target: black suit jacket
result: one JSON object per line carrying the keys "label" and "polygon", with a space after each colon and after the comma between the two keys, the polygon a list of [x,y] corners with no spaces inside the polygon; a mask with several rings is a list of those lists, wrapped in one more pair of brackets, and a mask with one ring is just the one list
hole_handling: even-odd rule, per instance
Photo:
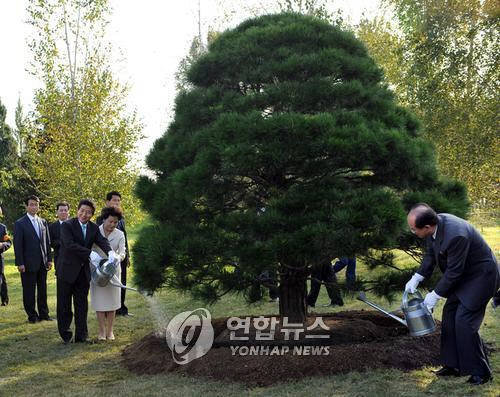
{"label": "black suit jacket", "polygon": [[80,224],[77,218],[72,218],[62,223],[61,228],[60,246],[58,263],[57,278],[70,283],[75,283],[81,269],[83,268],[88,281],[90,282],[90,267],[89,262],[90,258],[91,248],[94,243],[107,253],[111,250],[108,240],[100,233],[97,225],[91,221],[87,222],[86,238],[84,239]]}
{"label": "black suit jacket", "polygon": [[4,263],[3,252],[4,252],[11,247],[11,241],[6,241],[4,242],[4,236],[7,235],[7,231],[6,226],[0,223],[0,243],[3,243],[2,247],[0,249],[0,273],[4,273]]}
{"label": "black suit jacket", "polygon": [[470,310],[476,310],[487,303],[500,286],[500,270],[496,259],[492,251],[479,233],[466,221],[453,215],[444,213],[438,215],[438,227],[435,241],[430,235],[426,240],[426,252],[422,264],[417,272],[426,278],[430,276],[437,264],[444,273],[434,289],[437,294],[443,297],[447,297],[454,292],[463,305]]}
{"label": "black suit jacket", "polygon": [[50,239],[47,222],[42,218],[37,217],[39,222],[40,234],[40,239],[38,236],[27,214],[26,215],[16,221],[14,225],[14,241],[15,262],[16,266],[24,265],[27,272],[37,272],[41,266],[47,267],[48,262],[52,262],[52,254],[50,250]]}
{"label": "black suit jacket", "polygon": [[58,220],[48,225],[49,226],[49,230],[51,245],[52,246],[54,255],[53,254],[54,259],[54,263],[57,271],[57,267],[59,255],[59,251],[61,244],[60,240],[61,230],[61,222]]}

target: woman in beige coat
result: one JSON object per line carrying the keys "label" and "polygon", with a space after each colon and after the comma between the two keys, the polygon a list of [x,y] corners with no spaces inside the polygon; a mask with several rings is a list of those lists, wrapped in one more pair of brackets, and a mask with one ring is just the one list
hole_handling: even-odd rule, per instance
{"label": "woman in beige coat", "polygon": [[[121,306],[120,295],[120,288],[108,284],[107,286],[103,287],[91,283],[90,293],[91,299],[91,306],[96,311],[99,328],[98,340],[115,340],[113,329],[113,325],[115,317],[115,311]],[[119,264],[125,257],[126,253],[124,233],[116,228],[119,221],[122,217],[122,213],[119,208],[111,207],[107,207],[102,210],[101,215],[103,222],[99,229],[100,233],[107,238]],[[107,255],[95,244],[92,248],[101,258],[107,258]],[[120,279],[120,267],[118,264],[115,275]]]}

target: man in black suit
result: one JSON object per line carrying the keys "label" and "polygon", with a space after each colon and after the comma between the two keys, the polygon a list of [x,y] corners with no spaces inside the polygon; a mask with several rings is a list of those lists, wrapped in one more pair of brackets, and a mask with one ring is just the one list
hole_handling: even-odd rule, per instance
{"label": "man in black suit", "polygon": [[[125,219],[123,216],[118,223],[117,228],[123,232],[125,237],[126,255],[120,265],[121,267],[121,280],[120,280],[123,285],[127,285],[127,269],[130,265],[129,253],[129,249],[126,229],[125,224]],[[121,194],[116,191],[112,191],[106,194],[106,206],[121,209]],[[116,315],[128,316],[132,316],[132,313],[129,313],[128,308],[125,304],[126,289],[122,287],[121,292],[121,307],[116,310]],[[102,220],[100,216],[96,218],[96,224],[100,226],[102,224]]]}
{"label": "man in black suit", "polygon": [[[42,320],[52,321],[50,317],[47,302],[47,271],[51,269],[52,265],[52,254],[50,250],[50,239],[47,222],[43,219],[37,216],[40,201],[38,197],[32,195],[25,200],[26,210],[26,215],[17,220],[14,225],[14,242],[15,262],[21,275],[23,291],[23,300],[24,308],[28,316],[28,322],[33,323]],[[35,308],[35,294],[38,308],[38,313]]]}
{"label": "man in black suit", "polygon": [[90,220],[95,212],[95,206],[92,201],[84,199],[79,202],[76,218],[72,218],[62,223],[61,228],[61,241],[57,277],[57,317],[59,333],[65,343],[70,343],[72,335],[70,328],[73,316],[71,309],[73,299],[75,322],[75,334],[74,343],[86,342],[88,335],[87,323],[88,301],[88,295],[91,274],[89,265],[91,248],[94,243],[107,253],[110,258],[114,256],[108,241],[99,231],[98,226]]}
{"label": "man in black suit", "polygon": [[432,311],[440,298],[447,298],[443,311],[441,337],[441,359],[443,367],[435,373],[439,376],[450,376],[471,375],[467,382],[476,385],[484,384],[492,379],[491,369],[485,353],[484,346],[478,332],[483,319],[488,301],[493,297],[500,284],[500,272],[497,261],[491,249],[472,225],[462,219],[450,214],[438,214],[425,203],[418,203],[410,210],[407,220],[411,231],[419,237],[426,239],[426,252],[420,267],[406,285],[405,290],[414,293],[420,281],[430,276],[437,264],[443,273],[443,275],[433,290],[425,296],[424,303]]}
{"label": "man in black suit", "polygon": [[[7,283],[4,271],[4,262],[3,253],[10,248],[12,244],[8,235],[7,230],[5,225],[0,223],[0,290],[1,306],[5,306],[9,303]],[[1,207],[0,208],[0,220],[3,215]]]}
{"label": "man in black suit", "polygon": [[51,246],[54,251],[54,264],[56,276],[57,276],[57,272],[60,244],[61,224],[68,219],[69,215],[69,203],[62,201],[64,202],[59,202],[56,206],[56,212],[57,220],[49,225],[50,238],[51,242]]}

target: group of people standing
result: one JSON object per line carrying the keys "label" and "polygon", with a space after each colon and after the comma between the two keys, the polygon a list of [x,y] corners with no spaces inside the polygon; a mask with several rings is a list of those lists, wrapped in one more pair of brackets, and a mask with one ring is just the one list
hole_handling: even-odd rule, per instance
{"label": "group of people standing", "polygon": [[[122,284],[126,284],[126,269],[128,265],[128,250],[124,219],[120,208],[121,196],[118,192],[110,192],[106,198],[106,205],[96,223],[90,221],[95,212],[95,204],[89,200],[80,200],[76,217],[69,219],[69,205],[63,202],[57,205],[58,220],[50,225],[37,215],[40,200],[34,195],[26,199],[26,215],[16,221],[14,228],[15,261],[21,276],[23,291],[23,304],[30,323],[45,320],[50,321],[47,299],[46,278],[54,259],[57,281],[57,316],[59,333],[65,344],[72,340],[73,333],[70,328],[73,317],[72,302],[74,307],[75,327],[74,343],[85,342],[88,337],[87,321],[88,297],[91,279],[90,257],[92,252],[100,258],[122,262],[119,271]],[[443,367],[435,372],[439,377],[471,375],[467,382],[476,385],[484,384],[492,379],[492,373],[479,332],[488,302],[493,297],[493,307],[499,306],[500,269],[494,253],[481,236],[469,222],[450,214],[437,213],[425,203],[418,203],[412,207],[406,219],[411,232],[426,242],[426,251],[421,266],[404,287],[407,292],[414,293],[421,281],[430,277],[437,265],[443,273],[435,288],[426,295],[423,302],[431,312],[440,299],[447,298],[443,310],[441,329],[441,359]],[[124,304],[125,290],[111,286],[103,287],[91,285],[91,304],[97,314],[100,340],[114,340],[113,323],[115,313],[127,315],[128,311]],[[353,283],[355,279],[355,258],[342,258],[333,267],[330,261],[317,267],[312,278],[314,284],[307,299],[310,306],[314,306],[321,283],[329,284],[338,270],[347,266],[347,283]],[[2,305],[8,303],[6,281],[3,272],[3,259],[1,254],[12,246],[4,225],[0,224],[0,263],[1,267],[0,288]],[[336,295],[330,295],[333,304],[338,304]],[[35,290],[37,309],[35,310]]]}
{"label": "group of people standing", "polygon": [[[121,208],[121,194],[114,190],[106,195],[106,206],[94,223],[90,220],[96,212],[95,204],[89,199],[80,200],[75,218],[69,218],[70,208],[68,202],[59,202],[56,207],[57,220],[49,225],[46,220],[38,216],[40,199],[33,195],[25,199],[26,214],[15,222],[13,241],[14,245],[15,263],[20,273],[23,292],[23,304],[29,323],[54,320],[50,317],[47,301],[47,274],[54,265],[57,282],[57,324],[59,333],[64,343],[88,341],[87,315],[88,311],[88,294],[91,289],[91,306],[96,311],[99,328],[98,340],[114,340],[113,322],[116,314],[125,316],[130,315],[125,304],[125,289],[109,285],[102,287],[91,284],[91,268],[89,260],[92,252],[100,258],[118,263],[116,274],[122,284],[126,284],[127,268],[130,264],[125,222]],[[0,254],[11,247],[11,242],[4,225],[0,224]],[[3,257],[1,264],[0,292],[4,286],[7,292],[5,277],[3,273]],[[74,339],[71,326],[74,317],[75,323]],[[8,296],[4,299],[2,294],[2,303],[8,304]]]}

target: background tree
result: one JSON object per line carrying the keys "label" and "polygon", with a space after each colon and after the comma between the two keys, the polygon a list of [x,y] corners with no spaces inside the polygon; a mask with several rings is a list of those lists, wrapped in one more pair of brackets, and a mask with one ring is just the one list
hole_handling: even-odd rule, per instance
{"label": "background tree", "polygon": [[45,209],[50,208],[50,213],[58,200],[66,199],[74,208],[82,197],[91,197],[101,204],[107,190],[118,189],[124,196],[124,204],[130,219],[137,220],[137,207],[133,198],[133,189],[138,168],[134,164],[134,155],[136,144],[140,138],[141,127],[134,112],[128,113],[125,104],[127,90],[113,75],[109,62],[110,46],[103,41],[109,12],[106,0],[83,1],[79,0],[49,0],[37,1],[31,0],[28,7],[30,21],[36,32],[30,46],[34,56],[33,72],[43,82],[43,87],[36,92],[34,101],[35,107],[34,115],[30,123],[30,154],[35,166],[35,177]]}
{"label": "background tree", "polygon": [[18,146],[16,143],[18,135],[19,123],[23,117],[19,102],[16,111],[16,128],[12,129],[5,123],[6,111],[5,107],[0,103],[0,205],[2,205],[4,218],[3,223],[7,224],[9,228],[12,228],[14,221],[20,217],[25,210],[23,203],[25,198],[30,194],[36,193],[31,178],[30,164],[27,159],[23,154],[19,154]]}
{"label": "background tree", "polygon": [[499,44],[500,10],[498,2],[473,0],[462,1],[442,0],[385,0],[392,7],[395,23],[381,19],[363,22],[357,30],[360,37],[367,45],[372,56],[383,66],[388,81],[394,89],[401,103],[411,108],[423,121],[424,135],[434,143],[437,149],[439,169],[445,175],[460,180],[466,184],[475,205],[498,209],[498,171],[500,163],[498,125],[499,89],[500,73],[498,53]]}
{"label": "background tree", "polygon": [[1,172],[0,177],[2,177],[2,182],[5,180],[7,171],[13,168],[16,156],[16,146],[12,132],[12,130],[6,122],[6,115],[7,113],[6,108],[0,100],[0,168]]}
{"label": "background tree", "polygon": [[141,177],[137,190],[144,207],[158,223],[143,231],[134,249],[136,260],[136,282],[145,289],[155,290],[164,284],[189,291],[195,296],[213,300],[230,291],[245,292],[249,298],[259,276],[265,270],[278,272],[280,285],[280,314],[302,322],[306,312],[305,301],[306,281],[311,267],[337,256],[367,254],[372,250],[398,247],[405,226],[405,204],[426,198],[440,210],[452,208],[462,214],[466,207],[464,191],[460,184],[438,182],[432,147],[418,135],[418,121],[409,113],[394,103],[393,95],[381,81],[382,72],[367,55],[365,48],[353,35],[315,18],[292,13],[251,19],[224,33],[209,46],[209,50],[189,70],[188,76],[193,88],[178,95],[174,120],[163,137],[157,140],[146,161],[154,174],[153,178]]}
{"label": "background tree", "polygon": [[[7,112],[5,107],[0,100],[0,205],[5,206],[5,201],[8,200],[8,192],[13,183],[12,176],[12,172],[15,168],[17,159],[16,152],[16,146],[12,132],[12,130],[6,122],[6,116]],[[9,210],[4,210],[6,216]]]}
{"label": "background tree", "polygon": [[19,156],[21,156],[26,152],[28,139],[29,139],[29,133],[27,124],[28,120],[24,114],[23,107],[19,98],[16,106],[15,113],[15,121],[16,127],[14,131],[14,136],[17,143],[18,151]]}
{"label": "background tree", "polygon": [[330,11],[331,6],[334,1],[328,0],[278,0],[279,12],[294,12],[306,15],[314,16],[334,24],[339,27],[343,27],[344,20],[342,11],[339,7],[335,12]]}

